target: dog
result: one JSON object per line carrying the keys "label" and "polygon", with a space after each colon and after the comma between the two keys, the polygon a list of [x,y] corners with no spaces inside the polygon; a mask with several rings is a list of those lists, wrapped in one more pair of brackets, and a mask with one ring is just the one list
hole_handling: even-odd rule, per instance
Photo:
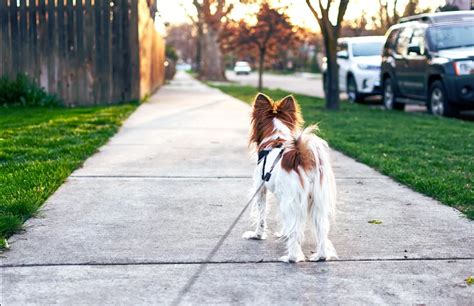
{"label": "dog", "polygon": [[[277,235],[286,239],[287,247],[287,255],[280,257],[280,261],[287,262],[298,262],[307,260],[301,246],[304,241],[307,224],[316,244],[316,251],[309,257],[309,261],[321,261],[337,258],[337,254],[328,236],[331,221],[335,213],[336,197],[336,187],[334,174],[330,163],[329,148],[327,142],[314,134],[318,129],[316,124],[302,130],[303,121],[299,105],[292,95],[275,102],[266,95],[259,93],[254,100],[251,118],[251,130],[249,142],[251,146],[255,146],[259,153],[259,160],[254,175],[254,189],[256,193],[252,206],[252,216],[256,226],[255,231],[248,231],[243,234],[243,239],[266,239],[266,194],[268,189],[274,194],[279,206],[282,224],[282,231]],[[262,189],[258,189],[263,184]]]}

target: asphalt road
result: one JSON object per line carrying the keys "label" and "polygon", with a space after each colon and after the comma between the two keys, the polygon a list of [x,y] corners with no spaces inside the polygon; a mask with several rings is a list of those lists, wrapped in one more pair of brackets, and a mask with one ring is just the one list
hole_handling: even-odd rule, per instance
{"label": "asphalt road", "polygon": [[[282,89],[292,93],[301,94],[324,98],[323,84],[321,74],[299,73],[296,74],[286,75],[264,74],[263,79],[263,86],[272,89]],[[248,75],[237,75],[232,71],[227,71],[226,75],[229,80],[244,85],[258,86],[258,75],[255,71]],[[382,108],[381,96],[375,96],[367,99],[366,104],[371,107]],[[407,105],[405,110],[409,112],[427,112],[427,108],[422,105]],[[459,119],[474,121],[474,112],[463,112]],[[346,95],[341,93],[341,99],[347,99]]]}

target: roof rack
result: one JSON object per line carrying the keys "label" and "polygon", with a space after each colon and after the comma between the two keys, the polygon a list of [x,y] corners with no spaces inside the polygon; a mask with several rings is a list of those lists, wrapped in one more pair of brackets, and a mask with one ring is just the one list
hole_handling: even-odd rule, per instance
{"label": "roof rack", "polygon": [[403,23],[415,21],[427,23],[433,23],[452,22],[470,20],[474,20],[474,11],[454,11],[452,12],[447,12],[429,13],[411,16],[405,17],[400,19],[400,23]]}

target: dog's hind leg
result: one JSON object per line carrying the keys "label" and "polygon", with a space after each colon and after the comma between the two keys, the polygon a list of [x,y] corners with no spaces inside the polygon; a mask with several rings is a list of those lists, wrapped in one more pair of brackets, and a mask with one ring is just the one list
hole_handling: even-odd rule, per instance
{"label": "dog's hind leg", "polygon": [[252,239],[261,240],[266,239],[266,189],[264,185],[256,195],[252,209],[252,216],[254,219],[255,224],[256,222],[256,227],[255,231],[248,231],[244,233],[242,237],[245,239]]}
{"label": "dog's hind leg", "polygon": [[304,237],[305,217],[300,205],[300,203],[298,203],[293,200],[288,201],[288,200],[280,202],[280,208],[282,211],[283,232],[286,239],[287,244],[287,248],[288,254],[279,258],[280,261],[287,262],[296,262],[305,261],[305,257],[301,247]]}
{"label": "dog's hind leg", "polygon": [[316,244],[316,248],[315,253],[310,257],[310,261],[323,261],[334,258],[337,258],[337,254],[334,248],[332,243],[328,237],[330,225],[329,210],[327,206],[324,202],[316,203],[314,205],[314,209],[311,213],[312,232],[313,232]]}

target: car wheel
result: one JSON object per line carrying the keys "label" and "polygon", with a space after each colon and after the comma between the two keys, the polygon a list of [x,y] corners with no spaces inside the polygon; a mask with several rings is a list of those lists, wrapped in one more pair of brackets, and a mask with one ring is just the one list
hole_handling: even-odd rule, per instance
{"label": "car wheel", "polygon": [[383,99],[384,107],[388,110],[404,110],[405,104],[396,102],[396,95],[394,89],[393,83],[391,79],[387,78],[384,82],[383,87]]}
{"label": "car wheel", "polygon": [[347,86],[346,84],[348,98],[351,103],[358,103],[362,101],[363,100],[363,96],[362,95],[358,93],[356,82],[353,76],[350,76],[347,81]]}
{"label": "car wheel", "polygon": [[428,109],[430,113],[436,116],[440,116],[451,117],[457,115],[458,111],[453,105],[449,103],[443,83],[440,81],[434,81],[430,88],[430,91],[428,105]]}

